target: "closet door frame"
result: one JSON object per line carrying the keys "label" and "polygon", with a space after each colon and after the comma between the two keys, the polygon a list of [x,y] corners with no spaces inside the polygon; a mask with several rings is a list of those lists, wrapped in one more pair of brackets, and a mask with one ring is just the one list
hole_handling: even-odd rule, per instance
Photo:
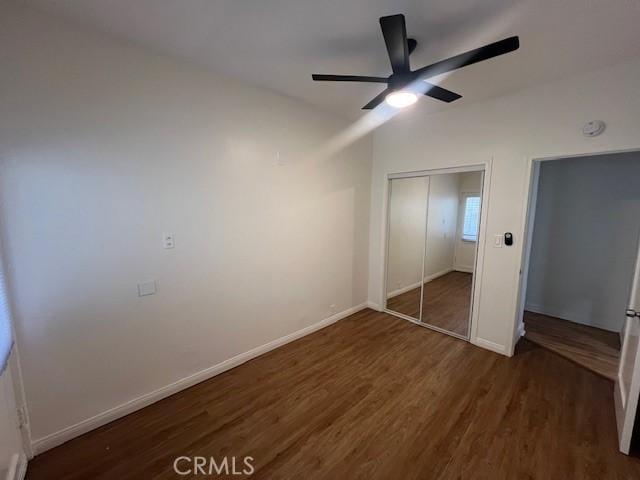
{"label": "closet door frame", "polygon": [[[383,311],[391,315],[401,318],[417,325],[467,341],[475,343],[477,335],[477,325],[481,286],[482,271],[486,241],[486,224],[488,208],[489,189],[491,174],[491,161],[454,167],[392,173],[387,174],[385,183],[386,193],[386,202],[384,215],[385,223],[385,229],[382,289]],[[390,225],[389,217],[390,211],[391,181],[395,179],[422,177],[427,177],[439,174],[461,173],[483,171],[481,198],[481,213],[478,240],[476,244],[475,255],[475,261],[472,285],[469,328],[467,337],[422,322],[423,293],[424,282],[421,287],[420,308],[420,319],[416,320],[412,317],[387,309],[387,284]],[[422,276],[424,273],[424,268],[426,249],[425,244],[422,261]],[[425,219],[425,241],[428,219],[428,207]]]}

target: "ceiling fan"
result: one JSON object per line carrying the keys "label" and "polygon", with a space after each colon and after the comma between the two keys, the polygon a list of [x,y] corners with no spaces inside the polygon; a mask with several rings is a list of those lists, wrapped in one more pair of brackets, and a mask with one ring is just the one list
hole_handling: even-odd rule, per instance
{"label": "ceiling fan", "polygon": [[409,56],[416,49],[417,41],[412,38],[407,39],[405,19],[404,15],[398,14],[379,18],[393,73],[387,77],[347,75],[336,75],[312,74],[312,80],[319,81],[385,83],[387,88],[362,108],[366,110],[372,109],[385,100],[390,105],[396,107],[405,107],[417,101],[417,92],[445,102],[449,103],[461,98],[461,95],[435,85],[427,83],[426,79],[469,65],[517,50],[519,46],[519,38],[515,36],[507,38],[412,71],[410,67]]}

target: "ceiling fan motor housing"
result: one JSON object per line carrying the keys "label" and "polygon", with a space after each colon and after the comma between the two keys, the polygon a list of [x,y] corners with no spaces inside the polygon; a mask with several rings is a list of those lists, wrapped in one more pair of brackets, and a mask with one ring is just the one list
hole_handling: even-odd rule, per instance
{"label": "ceiling fan motor housing", "polygon": [[412,75],[408,72],[409,73],[395,73],[390,76],[388,80],[388,86],[390,90],[399,90],[410,84],[413,79]]}

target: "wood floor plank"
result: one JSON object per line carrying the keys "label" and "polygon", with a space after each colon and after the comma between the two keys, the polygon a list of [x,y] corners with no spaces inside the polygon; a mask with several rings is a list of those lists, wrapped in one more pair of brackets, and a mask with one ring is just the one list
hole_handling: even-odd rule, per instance
{"label": "wood floor plank", "polygon": [[524,339],[511,359],[382,313],[365,310],[311,335],[287,345],[36,457],[29,465],[28,479],[162,479],[191,478],[174,474],[171,463],[179,455],[255,457],[256,473],[250,478],[287,479],[510,479],[640,479],[640,460],[617,453],[611,383]]}
{"label": "wood floor plank", "polygon": [[618,334],[600,329],[537,313],[526,311],[524,315],[526,338],[610,380],[614,382],[617,375],[620,349],[620,340]]}
{"label": "wood floor plank", "polygon": [[468,336],[468,331],[470,315],[472,283],[473,274],[464,272],[454,271],[425,284],[423,292],[423,322],[466,337]]}
{"label": "wood floor plank", "polygon": [[[433,326],[464,336],[468,336],[471,301],[472,280],[473,276],[471,273],[452,271],[424,284],[423,295],[423,307],[422,321]],[[387,299],[387,309],[402,313],[416,319],[420,319],[420,287]]]}

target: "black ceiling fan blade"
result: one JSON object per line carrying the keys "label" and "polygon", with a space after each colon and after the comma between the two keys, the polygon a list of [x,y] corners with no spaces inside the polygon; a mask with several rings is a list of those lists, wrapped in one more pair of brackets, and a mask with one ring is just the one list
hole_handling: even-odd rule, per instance
{"label": "black ceiling fan blade", "polygon": [[479,62],[517,50],[519,47],[519,39],[516,35],[503,40],[463,53],[450,58],[419,69],[413,72],[415,78],[428,78]]}
{"label": "black ceiling fan blade", "polygon": [[315,81],[324,81],[347,82],[357,82],[380,83],[387,83],[388,79],[384,77],[363,76],[351,75],[342,75],[320,74],[312,74],[312,79]]}
{"label": "black ceiling fan blade", "polygon": [[435,85],[425,82],[428,86],[428,90],[423,94],[425,95],[445,102],[450,103],[463,97],[456,93]]}
{"label": "black ceiling fan blade", "polygon": [[405,73],[410,70],[409,61],[409,54],[406,30],[405,18],[402,14],[380,17],[380,23],[391,64],[393,73]]}
{"label": "black ceiling fan blade", "polygon": [[407,41],[408,54],[411,55],[415,50],[417,46],[417,40],[416,40],[412,38],[408,38]]}
{"label": "black ceiling fan blade", "polygon": [[391,91],[389,88],[387,88],[373,99],[361,109],[366,110],[370,110],[374,108],[384,101],[386,97]]}

